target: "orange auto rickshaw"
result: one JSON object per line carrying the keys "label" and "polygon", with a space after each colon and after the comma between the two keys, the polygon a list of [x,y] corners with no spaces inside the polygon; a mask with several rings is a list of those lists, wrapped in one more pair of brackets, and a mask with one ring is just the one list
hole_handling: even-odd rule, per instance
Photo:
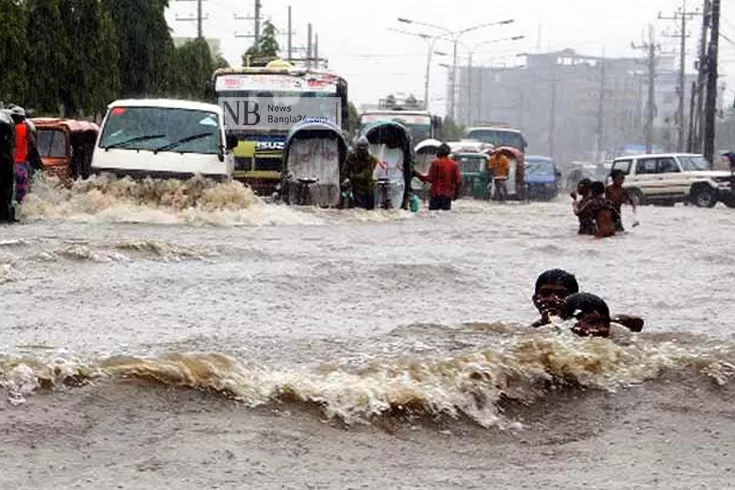
{"label": "orange auto rickshaw", "polygon": [[35,118],[31,120],[36,127],[37,135],[37,145],[43,165],[43,170],[67,183],[79,178],[85,179],[89,177],[93,151],[99,131],[99,126],[93,122],[56,118]]}

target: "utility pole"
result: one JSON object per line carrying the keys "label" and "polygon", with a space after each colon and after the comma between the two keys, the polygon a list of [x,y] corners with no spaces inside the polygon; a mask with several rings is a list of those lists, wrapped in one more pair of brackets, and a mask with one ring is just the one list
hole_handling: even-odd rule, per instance
{"label": "utility pole", "polygon": [[288,26],[287,41],[287,58],[290,63],[292,60],[293,47],[292,46],[292,8],[289,4],[288,9],[288,21],[287,28]]}
{"label": "utility pole", "polygon": [[307,68],[312,68],[313,48],[313,33],[312,24],[310,23],[308,24],[307,39]]}
{"label": "utility pole", "polygon": [[202,40],[203,36],[203,20],[208,20],[208,15],[203,14],[203,0],[176,0],[180,2],[192,1],[196,1],[197,5],[197,15],[192,17],[189,16],[185,17],[180,17],[177,15],[175,19],[177,21],[197,21],[197,38]]}
{"label": "utility pole", "polygon": [[653,26],[649,24],[649,37],[648,41],[639,46],[632,43],[633,49],[645,50],[647,54],[648,88],[647,113],[646,122],[646,153],[651,155],[653,146],[653,125],[656,111],[655,96],[655,85],[657,65],[657,58],[656,53],[660,48],[655,41],[655,34]]}
{"label": "utility pole", "polygon": [[714,162],[715,144],[715,126],[716,120],[718,65],[719,29],[721,0],[712,0],[711,11],[711,27],[707,66],[707,88],[705,112],[705,125],[704,156],[710,162]]}
{"label": "utility pole", "polygon": [[595,147],[595,157],[598,162],[601,160],[603,143],[604,123],[604,110],[606,74],[606,65],[604,55],[604,51],[600,63],[600,89],[598,105],[597,123]]}
{"label": "utility pole", "polygon": [[677,112],[678,144],[678,151],[683,152],[685,148],[685,139],[686,129],[685,116],[686,94],[686,40],[689,36],[686,30],[688,20],[699,14],[699,12],[687,12],[686,0],[682,0],[682,5],[678,11],[671,17],[665,17],[660,12],[658,18],[661,20],[681,20],[680,32],[676,35],[663,35],[666,37],[680,38],[680,64],[679,81],[677,90],[679,99]]}
{"label": "utility pole", "polygon": [[255,0],[254,9],[254,41],[256,46],[258,46],[260,42],[261,14],[261,8],[262,4],[261,4],[260,0]]}
{"label": "utility pole", "polygon": [[319,52],[319,40],[318,33],[314,33],[314,57],[316,61],[318,68]]}
{"label": "utility pole", "polygon": [[691,95],[690,109],[689,122],[689,130],[687,148],[687,152],[693,152],[696,129],[696,115],[695,117],[697,90],[697,82],[692,82]]}
{"label": "utility pole", "polygon": [[705,135],[704,130],[705,126],[704,105],[705,88],[707,77],[707,41],[708,29],[710,25],[711,4],[711,0],[704,0],[703,11],[702,29],[700,43],[698,66],[696,120],[696,124],[694,127],[695,134],[692,147],[690,151],[698,153],[703,152],[703,144]]}

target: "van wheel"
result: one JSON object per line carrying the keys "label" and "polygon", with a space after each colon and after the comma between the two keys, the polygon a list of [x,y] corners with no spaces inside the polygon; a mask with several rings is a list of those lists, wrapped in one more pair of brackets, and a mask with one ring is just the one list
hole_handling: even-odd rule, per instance
{"label": "van wheel", "polygon": [[716,205],[717,201],[716,194],[714,190],[708,185],[700,185],[693,189],[691,193],[691,199],[694,204],[699,207],[708,208],[712,208]]}
{"label": "van wheel", "polygon": [[639,189],[632,189],[629,191],[629,195],[634,204],[637,206],[645,205],[646,204],[645,199],[642,193]]}

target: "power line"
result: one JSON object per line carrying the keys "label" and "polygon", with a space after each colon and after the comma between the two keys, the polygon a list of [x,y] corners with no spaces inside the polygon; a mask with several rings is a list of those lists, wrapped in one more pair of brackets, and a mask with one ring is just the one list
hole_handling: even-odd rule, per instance
{"label": "power line", "polygon": [[197,5],[197,12],[196,16],[192,17],[179,17],[177,13],[175,20],[178,21],[197,21],[197,38],[202,40],[203,36],[203,20],[207,20],[209,18],[208,14],[204,15],[203,12],[203,7],[202,3],[206,0],[175,0],[181,2],[189,2],[196,1]]}
{"label": "power line", "polygon": [[681,22],[680,33],[673,35],[662,34],[666,37],[676,38],[680,40],[680,67],[679,80],[677,89],[679,102],[678,103],[677,117],[678,137],[678,151],[684,151],[685,141],[685,106],[686,88],[685,84],[686,76],[686,41],[689,36],[687,32],[687,21],[700,14],[699,11],[688,12],[687,7],[686,0],[682,0],[682,6],[670,17],[663,16],[660,12],[658,16],[659,20],[672,20]]}
{"label": "power line", "polygon": [[649,24],[648,41],[638,45],[631,43],[632,49],[644,50],[647,54],[648,82],[648,96],[647,107],[646,130],[646,151],[648,154],[652,153],[653,143],[653,124],[655,116],[655,81],[657,74],[657,52],[662,48],[656,43],[655,36],[655,32],[653,26]]}

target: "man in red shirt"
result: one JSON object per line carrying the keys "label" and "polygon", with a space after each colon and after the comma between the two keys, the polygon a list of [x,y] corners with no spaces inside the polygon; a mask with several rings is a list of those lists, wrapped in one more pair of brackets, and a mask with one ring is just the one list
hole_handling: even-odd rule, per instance
{"label": "man in red shirt", "polygon": [[449,158],[451,151],[450,147],[446,144],[442,144],[439,148],[437,154],[438,159],[433,161],[427,175],[421,174],[414,170],[414,176],[425,182],[431,183],[431,196],[429,206],[429,210],[451,210],[452,201],[458,198],[462,185],[462,178],[459,166],[456,162]]}

